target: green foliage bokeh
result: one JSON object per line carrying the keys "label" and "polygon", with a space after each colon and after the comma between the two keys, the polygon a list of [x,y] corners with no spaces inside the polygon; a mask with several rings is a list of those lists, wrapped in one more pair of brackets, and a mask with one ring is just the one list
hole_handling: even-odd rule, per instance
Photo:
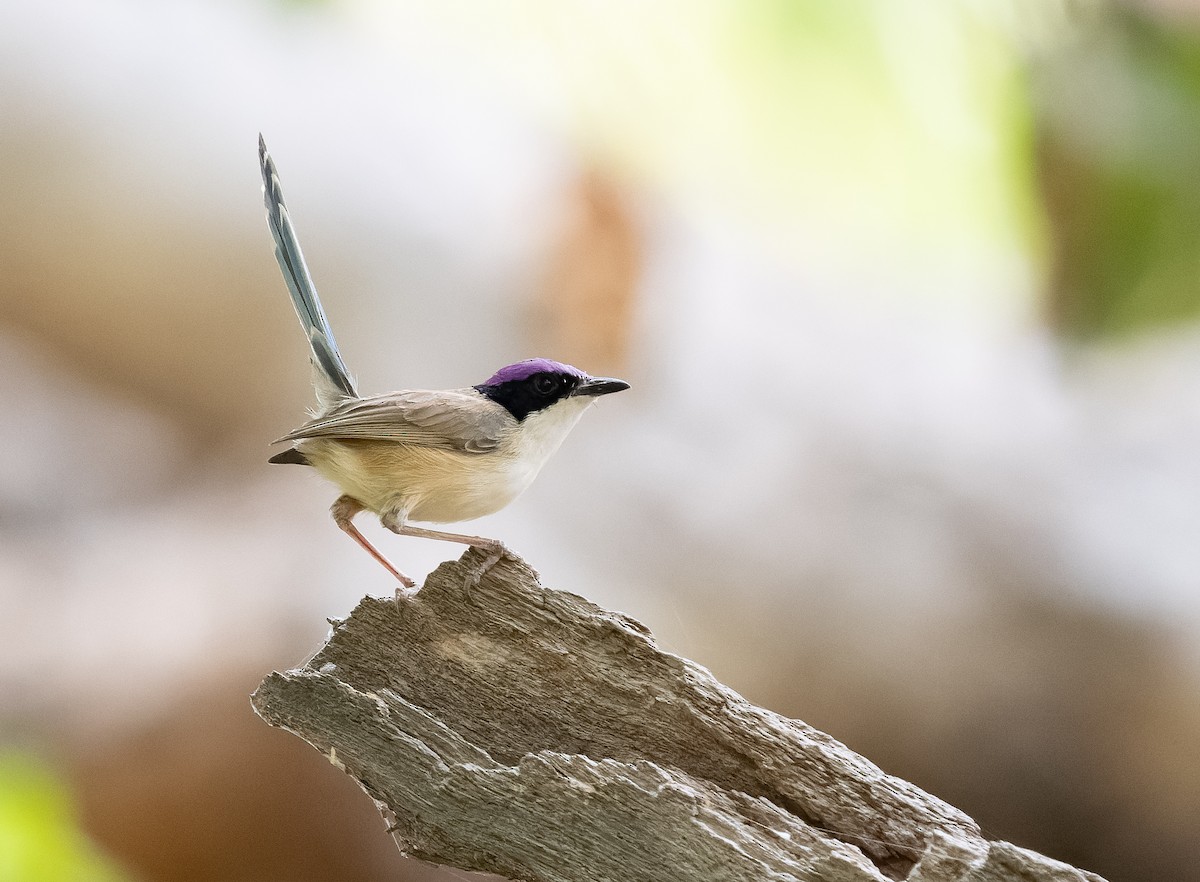
{"label": "green foliage bokeh", "polygon": [[65,785],[45,764],[22,753],[0,754],[0,882],[125,882],[126,878],[112,863],[99,852],[80,829]]}

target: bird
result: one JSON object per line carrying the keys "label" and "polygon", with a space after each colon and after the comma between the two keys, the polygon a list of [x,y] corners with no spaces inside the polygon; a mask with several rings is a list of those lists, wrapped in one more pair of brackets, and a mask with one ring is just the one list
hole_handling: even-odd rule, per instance
{"label": "bird", "polygon": [[272,443],[291,445],[268,459],[269,463],[308,465],[342,491],[330,508],[335,523],[409,590],[416,583],[387,559],[353,524],[354,517],[364,511],[377,515],[382,525],[395,534],[463,543],[489,552],[475,579],[509,552],[499,540],[413,526],[413,522],[445,524],[472,520],[503,509],[528,487],[589,406],[603,396],[631,388],[624,380],[590,375],[570,365],[544,358],[531,358],[502,367],[481,384],[448,390],[406,390],[362,397],[344,363],[302,253],[284,198],[276,165],[259,134],[259,157],[267,219],[275,244],[275,254],[311,352],[312,377],[317,403],[306,422]]}

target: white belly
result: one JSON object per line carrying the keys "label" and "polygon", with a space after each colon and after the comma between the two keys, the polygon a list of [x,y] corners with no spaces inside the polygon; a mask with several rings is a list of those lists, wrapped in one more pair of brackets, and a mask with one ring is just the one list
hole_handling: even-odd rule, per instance
{"label": "white belly", "polygon": [[478,454],[370,440],[310,439],[298,445],[318,472],[377,514],[392,510],[402,511],[408,521],[450,523],[475,519],[504,508],[526,489],[593,400],[568,398],[541,412],[533,413],[494,451]]}

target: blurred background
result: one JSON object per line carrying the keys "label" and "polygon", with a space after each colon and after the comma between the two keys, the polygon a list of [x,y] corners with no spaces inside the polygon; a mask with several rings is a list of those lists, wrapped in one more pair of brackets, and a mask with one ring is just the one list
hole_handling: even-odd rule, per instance
{"label": "blurred background", "polygon": [[[805,720],[974,816],[987,832],[1103,874],[1110,880],[1200,880],[1200,3],[1189,0],[838,0],[419,2],[415,0],[1,0],[0,15],[0,716],[0,881],[439,880],[464,877],[398,857],[370,800],[314,750],[253,717],[247,696],[267,672],[300,664],[363,593],[389,595],[394,583],[328,519],[335,491],[307,470],[267,466],[268,442],[298,424],[310,402],[307,359],[264,223],[254,142],[263,131],[342,351],[365,392],[472,385],[506,363],[538,353],[632,381],[633,390],[596,407],[520,501],[469,529],[505,539],[545,580],[645,621],[664,647],[695,659],[754,702]],[[387,534],[364,518],[361,525],[402,568],[419,577],[459,549]]]}

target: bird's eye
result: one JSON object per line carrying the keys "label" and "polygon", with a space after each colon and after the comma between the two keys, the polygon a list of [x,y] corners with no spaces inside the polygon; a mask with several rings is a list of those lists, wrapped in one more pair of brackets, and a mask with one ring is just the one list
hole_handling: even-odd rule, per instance
{"label": "bird's eye", "polygon": [[547,395],[555,391],[557,384],[552,376],[546,375],[539,375],[534,380],[533,387],[535,392],[540,395]]}

